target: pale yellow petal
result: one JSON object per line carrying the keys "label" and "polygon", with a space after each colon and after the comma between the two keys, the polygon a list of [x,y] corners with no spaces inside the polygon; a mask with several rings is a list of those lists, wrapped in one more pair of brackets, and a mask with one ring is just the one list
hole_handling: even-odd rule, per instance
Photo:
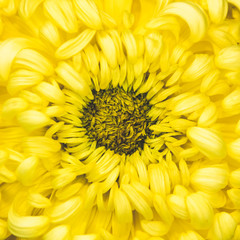
{"label": "pale yellow petal", "polygon": [[228,4],[227,0],[207,0],[209,14],[211,19],[214,23],[220,23],[224,20],[227,15],[228,8]]}
{"label": "pale yellow petal", "polygon": [[229,213],[225,212],[221,212],[215,214],[213,226],[212,225],[211,229],[209,233],[209,236],[211,240],[219,239],[228,240],[232,239],[233,236],[236,228],[237,226],[237,224],[233,218]]}
{"label": "pale yellow petal", "polygon": [[28,104],[24,99],[20,98],[10,98],[3,104],[2,111],[2,118],[8,120],[8,121],[13,119],[17,114],[25,110],[28,106]]}
{"label": "pale yellow petal", "polygon": [[18,215],[12,208],[9,210],[8,219],[8,227],[10,232],[16,236],[22,238],[35,238],[41,236],[48,229],[49,225],[49,218],[45,216],[22,216]]}
{"label": "pale yellow petal", "polygon": [[200,190],[208,192],[215,192],[219,191],[224,188],[225,188],[228,182],[228,178],[229,174],[227,169],[223,166],[219,165],[215,165],[207,167],[203,168],[200,168],[194,171],[191,176],[191,182],[192,186]]}
{"label": "pale yellow petal", "polygon": [[57,58],[62,59],[66,59],[71,57],[77,54],[78,53],[91,41],[95,34],[95,31],[93,30],[87,29],[82,32],[75,38],[69,40],[64,43],[57,49],[55,54]]}
{"label": "pale yellow petal", "polygon": [[28,110],[20,113],[17,118],[18,122],[22,127],[28,131],[32,131],[43,127],[50,124],[51,120],[43,113],[35,110]]}
{"label": "pale yellow petal", "polygon": [[114,201],[115,211],[117,219],[121,222],[124,223],[132,222],[132,209],[128,199],[124,192],[119,189],[115,192]]}
{"label": "pale yellow petal", "polygon": [[227,47],[219,51],[215,58],[215,62],[217,67],[228,70],[237,71],[240,69],[240,46],[229,46],[231,47]]}
{"label": "pale yellow petal", "polygon": [[51,229],[48,233],[43,236],[43,240],[53,240],[51,239],[60,240],[69,240],[71,239],[70,234],[70,227],[67,225],[61,225],[57,226]]}
{"label": "pale yellow petal", "polygon": [[62,202],[56,203],[51,207],[47,209],[46,210],[46,214],[50,217],[52,222],[56,223],[61,222],[77,213],[77,212],[82,205],[82,199],[78,196],[76,197],[74,197]]}
{"label": "pale yellow petal", "polygon": [[19,10],[19,14],[25,18],[28,18],[32,16],[32,15],[38,7],[43,1],[44,0],[38,0],[34,1],[28,0],[21,0],[20,3]]}
{"label": "pale yellow petal", "polygon": [[186,22],[189,26],[191,32],[191,36],[192,40],[197,42],[198,41],[203,38],[206,33],[208,25],[207,17],[205,13],[202,8],[198,5],[191,2],[176,2],[168,4],[163,10],[163,14],[172,14],[180,17],[186,21]]}
{"label": "pale yellow petal", "polygon": [[37,169],[39,161],[37,158],[38,157],[33,156],[26,159],[19,165],[16,171],[16,174],[19,181],[20,182],[24,185],[27,186],[29,186],[33,184],[36,177],[37,171]]}
{"label": "pale yellow petal", "polygon": [[225,144],[223,140],[219,134],[216,132],[210,130],[212,129],[196,127],[192,127],[187,130],[187,135],[190,140],[199,150],[199,151],[212,160],[218,160],[223,159],[225,158],[227,153]]}
{"label": "pale yellow petal", "polygon": [[77,1],[79,0],[75,0],[73,1],[76,11],[77,15],[85,25],[91,28],[98,30],[102,28],[102,22],[99,13],[99,11],[94,1],[92,0],[85,0]]}
{"label": "pale yellow petal", "polygon": [[212,224],[214,215],[213,210],[210,204],[205,198],[200,195],[196,193],[190,195],[186,198],[186,202],[189,213],[190,218],[192,226],[196,229],[208,229]]}

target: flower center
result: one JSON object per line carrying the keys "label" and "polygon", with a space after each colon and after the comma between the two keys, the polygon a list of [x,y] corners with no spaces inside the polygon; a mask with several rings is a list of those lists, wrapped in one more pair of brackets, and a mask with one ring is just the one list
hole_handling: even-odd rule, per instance
{"label": "flower center", "polygon": [[122,88],[118,87],[116,88],[111,88],[104,90],[97,91],[93,90],[94,99],[88,102],[87,106],[82,110],[83,116],[81,120],[83,126],[87,131],[89,138],[97,142],[97,146],[104,146],[108,149],[114,150],[116,153],[123,154],[133,154],[138,148],[142,149],[144,144],[145,139],[149,136],[151,132],[149,128],[151,121],[147,114],[150,109],[149,103],[145,97],[145,94],[136,95],[133,91],[125,92]]}

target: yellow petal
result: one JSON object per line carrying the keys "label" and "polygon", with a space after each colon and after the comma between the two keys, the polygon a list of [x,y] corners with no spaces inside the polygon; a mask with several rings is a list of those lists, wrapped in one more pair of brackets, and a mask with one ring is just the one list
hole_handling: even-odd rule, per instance
{"label": "yellow petal", "polygon": [[217,24],[223,22],[226,17],[228,9],[228,2],[225,0],[207,0],[209,14],[212,21],[212,22],[217,23]]}
{"label": "yellow petal", "polygon": [[151,220],[153,217],[153,213],[150,207],[146,201],[144,199],[131,185],[127,184],[122,184],[122,189],[128,197],[131,202],[131,203],[135,208],[137,212],[138,212],[146,218],[144,219]]}
{"label": "yellow petal", "polygon": [[28,196],[28,200],[31,205],[36,208],[43,208],[50,207],[51,205],[51,200],[50,202],[49,198],[43,196],[42,194],[38,193],[30,192]]}
{"label": "yellow petal", "polygon": [[232,171],[229,178],[230,185],[235,188],[240,188],[240,169],[235,169],[237,170]]}
{"label": "yellow petal", "polygon": [[22,216],[18,215],[12,208],[9,210],[8,219],[8,227],[10,232],[16,236],[22,238],[35,238],[41,236],[46,231],[49,226],[49,218],[45,216]]}
{"label": "yellow petal", "polygon": [[87,29],[82,32],[75,38],[69,40],[61,45],[56,51],[55,56],[60,59],[66,59],[71,57],[77,54],[78,53],[91,41],[95,34],[95,31],[93,30]]}
{"label": "yellow petal", "polygon": [[142,220],[141,222],[141,226],[145,232],[146,232],[152,236],[153,236],[157,237],[162,236],[168,233],[170,227],[171,226],[163,222],[159,221],[152,221]]}
{"label": "yellow petal", "polygon": [[170,121],[170,125],[174,130],[182,132],[186,132],[186,130],[190,127],[194,127],[192,126],[196,125],[196,123],[192,121],[185,119],[177,118],[179,119],[177,119]]}
{"label": "yellow petal", "polygon": [[85,0],[77,1],[79,0],[74,0],[73,2],[77,15],[82,21],[84,24],[90,28],[92,28],[98,30],[102,28],[102,22],[99,13],[99,11],[94,1],[92,0]]}
{"label": "yellow petal", "polygon": [[0,220],[0,239],[6,239],[7,238],[9,234],[8,233],[8,227],[7,222],[1,219]]}
{"label": "yellow petal", "polygon": [[224,212],[216,213],[216,214],[214,218],[214,222],[209,234],[211,240],[220,239],[225,240],[229,240],[233,239],[233,237],[237,224],[233,218],[229,213]]}
{"label": "yellow petal", "polygon": [[223,99],[222,103],[223,109],[231,114],[238,114],[240,112],[239,108],[240,100],[240,88],[238,87],[235,89]]}
{"label": "yellow petal", "polygon": [[47,117],[44,113],[34,110],[29,110],[21,112],[18,116],[17,119],[20,125],[25,129],[29,131],[32,131],[43,127],[49,124],[50,124],[50,118]]}
{"label": "yellow petal", "polygon": [[15,39],[10,39],[3,41],[0,45],[0,81],[4,81],[3,82],[7,81],[7,80],[9,76],[12,64],[13,61],[16,56],[22,49],[27,48],[30,44],[30,47],[32,43],[30,40],[22,38],[13,38]]}
{"label": "yellow petal", "polygon": [[23,185],[28,186],[32,185],[35,182],[33,182],[36,176],[36,172],[38,165],[39,161],[38,161],[37,157],[33,156],[26,159],[19,165],[16,171],[16,174],[18,178],[19,182],[21,182]]}
{"label": "yellow petal", "polygon": [[40,4],[44,1],[42,0],[38,0],[34,1],[28,0],[21,0],[20,3],[19,10],[19,14],[25,18],[28,18],[32,16],[32,15]]}
{"label": "yellow petal", "polygon": [[189,139],[199,150],[202,153],[210,159],[213,160],[220,160],[225,158],[227,153],[225,144],[223,140],[220,135],[216,132],[211,131],[211,129],[196,127],[192,127],[187,130],[187,135]]}
{"label": "yellow petal", "polygon": [[186,22],[189,26],[191,32],[191,36],[192,40],[197,42],[198,41],[203,38],[206,33],[208,25],[207,17],[203,10],[200,6],[195,4],[191,2],[176,2],[168,4],[163,10],[163,14],[172,14],[180,17],[186,21]]}
{"label": "yellow petal", "polygon": [[117,54],[115,45],[112,39],[109,34],[108,35],[105,31],[101,31],[97,33],[96,38],[103,52],[106,57],[108,64],[113,68],[115,68],[117,65]]}
{"label": "yellow petal", "polygon": [[73,240],[101,240],[101,237],[97,234],[86,234],[84,235],[75,235],[73,238]]}
{"label": "yellow petal", "polygon": [[43,240],[69,240],[71,239],[70,234],[70,227],[67,225],[60,225],[58,226],[57,226],[50,230],[48,233],[43,236]]}
{"label": "yellow petal", "polygon": [[204,107],[209,103],[209,99],[206,95],[202,94],[198,94],[194,95],[190,95],[190,96],[180,100],[175,103],[175,105],[172,110],[173,114],[180,115],[186,114],[190,113],[195,112],[200,109]]}
{"label": "yellow petal", "polygon": [[213,68],[212,58],[208,56],[210,55],[204,54],[196,54],[194,59],[192,63],[190,65],[184,72],[181,77],[181,80],[184,82],[190,82],[199,80],[201,78]]}
{"label": "yellow petal", "polygon": [[44,78],[44,76],[40,73],[33,71],[22,69],[19,70],[12,73],[11,73],[7,86],[7,88],[10,94],[13,95],[19,92],[20,91],[33,86],[37,84],[43,80]]}
{"label": "yellow petal", "polygon": [[16,181],[16,177],[15,173],[11,171],[6,167],[3,165],[1,166],[0,167],[0,182],[3,183],[3,182],[7,183],[11,183],[15,181]]}
{"label": "yellow petal", "polygon": [[126,196],[124,192],[119,189],[115,192],[114,203],[116,216],[119,221],[123,223],[131,223],[132,221],[132,209],[127,197]]}
{"label": "yellow petal", "polygon": [[164,199],[161,195],[157,194],[156,194],[153,199],[153,205],[155,209],[161,218],[163,222],[170,224],[172,223],[174,219],[173,216],[170,211]]}
{"label": "yellow petal", "polygon": [[162,36],[159,32],[152,32],[146,36],[144,40],[145,40],[145,53],[147,62],[151,63],[154,62],[161,53],[162,47],[163,47]]}
{"label": "yellow petal", "polygon": [[61,28],[67,32],[72,33],[77,32],[78,28],[77,18],[76,18],[73,6],[71,1],[65,0],[60,0],[56,1],[52,0],[48,0],[44,1],[44,8],[48,14],[57,26]]}
{"label": "yellow petal", "polygon": [[116,19],[119,24],[122,20],[122,14],[125,12],[131,13],[132,3],[134,1],[130,0],[125,0],[121,1],[115,0],[104,0],[104,7],[105,11],[109,13],[110,15]]}
{"label": "yellow petal", "polygon": [[235,71],[239,71],[240,67],[240,47],[238,46],[229,46],[231,47],[227,47],[219,51],[220,52],[216,55],[215,60],[216,66],[222,69],[230,70]]}
{"label": "yellow petal", "polygon": [[43,81],[35,87],[36,90],[49,101],[53,102],[54,103],[62,105],[65,101],[65,97],[63,93],[60,89],[60,88],[55,85],[54,87],[54,85]]}
{"label": "yellow petal", "polygon": [[3,104],[2,111],[2,117],[3,119],[12,120],[17,114],[21,112],[27,108],[28,104],[24,99],[20,98],[10,98]]}
{"label": "yellow petal", "polygon": [[170,193],[170,181],[168,173],[166,168],[165,168],[160,164],[152,164],[148,166],[149,177],[150,183],[150,189],[155,193],[157,193],[164,196]]}
{"label": "yellow petal", "polygon": [[47,215],[50,217],[52,222],[56,223],[61,222],[77,213],[82,204],[82,199],[78,196],[79,197],[74,197],[64,202],[54,203],[53,206],[47,209],[46,210]]}
{"label": "yellow petal", "polygon": [[124,31],[122,34],[122,41],[124,46],[125,46],[128,58],[131,63],[135,63],[137,59],[137,46],[135,38],[133,34],[131,33],[133,32],[128,31]]}
{"label": "yellow petal", "polygon": [[232,189],[234,188],[227,190],[227,194],[230,200],[233,204],[233,206],[237,209],[239,209],[240,207],[240,189]]}
{"label": "yellow petal", "polygon": [[187,195],[186,202],[189,213],[192,226],[196,229],[207,229],[212,225],[214,213],[213,214],[213,210],[210,204],[205,198],[200,195],[196,193],[195,193],[188,196]]}
{"label": "yellow petal", "polygon": [[58,28],[52,23],[52,22],[48,21],[44,23],[40,29],[40,30],[39,34],[41,38],[47,41],[48,41],[56,47],[59,47],[60,43],[61,45],[61,40]]}
{"label": "yellow petal", "polygon": [[53,154],[51,153],[58,152],[61,148],[61,144],[57,141],[47,137],[41,136],[33,136],[26,138],[24,142],[23,143],[24,150],[30,154],[36,155],[40,157],[44,157],[48,158]]}
{"label": "yellow petal", "polygon": [[215,165],[207,167],[201,168],[200,168],[194,171],[191,176],[191,184],[198,189],[203,191],[210,192],[215,192],[219,191],[225,187],[227,187],[226,186],[228,182],[228,171],[224,165]]}
{"label": "yellow petal", "polygon": [[181,240],[204,240],[204,238],[200,236],[197,232],[190,230],[189,231],[182,233],[180,238],[178,239]]}
{"label": "yellow petal", "polygon": [[171,194],[167,196],[167,202],[171,212],[175,217],[185,220],[188,220],[189,218],[189,216],[186,204],[185,198],[183,196],[179,196],[174,194]]}
{"label": "yellow petal", "polygon": [[54,70],[53,66],[49,59],[43,56],[43,55],[36,51],[31,49],[22,49],[17,55],[15,59],[15,66],[17,66],[21,68],[25,68],[31,71],[33,71],[32,70],[40,73],[46,76],[49,76],[53,74]]}
{"label": "yellow petal", "polygon": [[203,127],[207,127],[214,123],[217,119],[218,115],[217,107],[216,106],[213,102],[210,102],[209,105],[206,106],[200,116],[198,120],[198,126]]}
{"label": "yellow petal", "polygon": [[83,98],[86,96],[91,99],[93,98],[90,87],[86,81],[78,72],[74,70],[74,68],[65,62],[60,62],[57,67],[56,70],[57,74],[61,77],[62,83],[75,92],[79,94]]}
{"label": "yellow petal", "polygon": [[234,159],[239,162],[240,160],[240,138],[237,139],[233,141],[228,144],[228,154]]}

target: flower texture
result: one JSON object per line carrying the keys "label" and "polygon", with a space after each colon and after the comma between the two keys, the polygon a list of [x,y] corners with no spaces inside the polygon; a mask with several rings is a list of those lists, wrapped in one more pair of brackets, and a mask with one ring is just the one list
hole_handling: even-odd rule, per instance
{"label": "flower texture", "polygon": [[240,0],[193,0],[189,1],[161,0],[0,0],[0,239],[89,240],[240,240],[240,22]]}

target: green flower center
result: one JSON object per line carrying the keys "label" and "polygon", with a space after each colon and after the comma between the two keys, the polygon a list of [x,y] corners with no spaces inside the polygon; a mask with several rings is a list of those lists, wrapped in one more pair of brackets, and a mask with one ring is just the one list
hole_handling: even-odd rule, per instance
{"label": "green flower center", "polygon": [[131,154],[140,148],[143,149],[144,141],[151,133],[148,126],[152,125],[151,121],[147,114],[151,107],[145,96],[147,94],[141,94],[137,95],[132,91],[127,92],[118,86],[117,88],[111,88],[104,90],[97,91],[93,90],[94,99],[88,102],[87,106],[82,111],[84,117],[81,119],[83,127],[87,130],[88,137],[94,141],[97,141],[97,146],[104,146],[108,149],[114,150],[115,153],[124,154]]}

